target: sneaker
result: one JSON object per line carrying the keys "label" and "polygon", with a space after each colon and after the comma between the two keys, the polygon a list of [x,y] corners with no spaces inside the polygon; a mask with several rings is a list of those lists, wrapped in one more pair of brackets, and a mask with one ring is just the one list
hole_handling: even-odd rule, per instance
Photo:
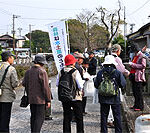
{"label": "sneaker", "polygon": [[134,108],[134,111],[142,111],[142,109],[140,109]]}
{"label": "sneaker", "polygon": [[136,107],[133,106],[128,108],[133,109]]}
{"label": "sneaker", "polygon": [[76,118],[74,117],[73,116],[71,122],[77,122]]}
{"label": "sneaker", "polygon": [[51,117],[45,117],[45,120],[53,120],[53,118]]}
{"label": "sneaker", "polygon": [[83,112],[83,115],[84,117],[87,113],[88,112]]}
{"label": "sneaker", "polygon": [[115,126],[114,127],[114,122],[107,122],[107,126],[110,128],[114,128]]}

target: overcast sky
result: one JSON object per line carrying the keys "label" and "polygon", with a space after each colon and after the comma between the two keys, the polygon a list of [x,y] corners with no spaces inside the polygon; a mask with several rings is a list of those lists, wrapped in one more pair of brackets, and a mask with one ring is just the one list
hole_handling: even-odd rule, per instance
{"label": "overcast sky", "polygon": [[[19,35],[18,28],[22,28],[22,30],[21,34],[24,35],[28,33],[29,31],[29,24],[33,25],[31,30],[35,30],[37,29],[45,31],[48,31],[47,24],[63,19],[72,18],[76,18],[76,15],[83,11],[81,10],[83,9],[87,9],[95,12],[95,8],[100,7],[100,6],[104,7],[108,10],[113,11],[113,10],[118,8],[118,4],[117,1],[119,0],[4,0],[0,0],[0,35],[5,34],[7,31],[10,35],[11,34],[12,26],[13,21],[12,23],[13,14],[21,16],[15,19],[15,26],[16,34]],[[126,20],[128,24],[128,34],[129,32],[129,25],[131,24],[135,24],[134,29],[134,31],[138,30],[139,28],[150,21],[148,17],[150,14],[150,0],[120,0],[122,7],[122,20],[123,18],[123,8],[125,5],[126,9]]]}

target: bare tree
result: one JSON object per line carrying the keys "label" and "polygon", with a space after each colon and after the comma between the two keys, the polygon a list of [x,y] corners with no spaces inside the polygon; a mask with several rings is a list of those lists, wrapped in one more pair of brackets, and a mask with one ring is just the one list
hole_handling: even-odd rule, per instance
{"label": "bare tree", "polygon": [[108,32],[109,30],[110,36],[108,37],[107,46],[110,47],[110,44],[113,38],[116,34],[119,28],[119,25],[121,21],[120,17],[121,5],[119,0],[118,1],[119,5],[119,9],[115,11],[113,12],[115,13],[108,13],[108,12],[105,8],[99,7],[101,8],[96,8],[97,12],[101,13],[101,21],[105,27]]}
{"label": "bare tree", "polygon": [[82,23],[86,23],[86,28],[84,27],[85,25],[82,25],[82,28],[87,30],[83,30],[83,34],[84,34],[86,40],[86,44],[89,50],[92,50],[90,43],[90,20],[92,22],[96,17],[95,18],[96,13],[94,11],[94,13],[90,11],[85,10],[82,14],[81,12],[80,15],[77,15],[77,19]]}

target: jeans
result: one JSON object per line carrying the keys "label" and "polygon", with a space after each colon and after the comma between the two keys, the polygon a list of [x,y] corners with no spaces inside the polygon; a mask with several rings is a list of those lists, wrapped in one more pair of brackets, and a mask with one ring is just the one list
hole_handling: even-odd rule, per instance
{"label": "jeans", "polygon": [[107,120],[110,108],[110,106],[111,106],[113,114],[114,119],[115,133],[122,133],[121,117],[121,109],[120,104],[110,104],[112,105],[108,104],[101,104],[100,108],[102,109],[100,109],[101,115],[101,132],[104,133],[108,133],[107,126]]}

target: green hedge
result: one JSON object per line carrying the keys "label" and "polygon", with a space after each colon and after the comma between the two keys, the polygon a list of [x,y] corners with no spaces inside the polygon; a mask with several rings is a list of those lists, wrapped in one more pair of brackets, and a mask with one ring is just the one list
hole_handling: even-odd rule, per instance
{"label": "green hedge", "polygon": [[31,67],[29,66],[17,65],[13,66],[16,68],[17,74],[19,79],[23,78],[25,74],[25,72]]}
{"label": "green hedge", "polygon": [[[29,65],[21,65],[15,64],[14,66],[16,69],[19,80],[20,79],[24,77],[25,73],[30,67]],[[53,76],[57,74],[57,70],[54,62],[53,61],[51,69],[48,69],[48,66],[45,66],[45,69],[48,75],[48,77],[49,77]]]}

